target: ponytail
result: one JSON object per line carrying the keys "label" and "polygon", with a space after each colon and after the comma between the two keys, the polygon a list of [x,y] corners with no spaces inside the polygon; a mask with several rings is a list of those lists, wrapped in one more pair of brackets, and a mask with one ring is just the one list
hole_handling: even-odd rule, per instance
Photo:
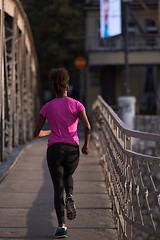
{"label": "ponytail", "polygon": [[51,69],[49,76],[49,81],[50,79],[51,86],[53,90],[56,94],[61,95],[65,92],[65,87],[66,89],[67,84],[69,84],[69,75],[67,71],[65,71],[67,70],[63,68],[59,68],[57,69]]}

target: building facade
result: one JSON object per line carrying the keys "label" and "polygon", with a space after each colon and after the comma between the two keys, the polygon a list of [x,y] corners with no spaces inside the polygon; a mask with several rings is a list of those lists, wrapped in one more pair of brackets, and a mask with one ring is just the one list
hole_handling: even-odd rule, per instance
{"label": "building facade", "polygon": [[[143,0],[151,13],[150,15],[142,5],[139,0],[134,0],[128,4],[128,53],[129,75],[129,96],[136,96],[136,112],[139,114],[160,114],[160,59],[160,40],[159,29],[151,14],[155,16],[158,20],[159,14],[159,7],[158,0]],[[100,9],[99,0],[86,0],[85,11],[86,24],[85,37],[85,43],[87,63],[85,88],[86,90],[85,94],[88,112],[91,115],[91,108],[96,96],[100,94],[111,107],[116,110],[118,104],[117,100],[119,96],[123,96],[125,91],[124,80],[125,70],[124,38],[123,34],[112,38],[100,38]],[[122,24],[123,22],[123,8],[124,3],[122,3]]]}

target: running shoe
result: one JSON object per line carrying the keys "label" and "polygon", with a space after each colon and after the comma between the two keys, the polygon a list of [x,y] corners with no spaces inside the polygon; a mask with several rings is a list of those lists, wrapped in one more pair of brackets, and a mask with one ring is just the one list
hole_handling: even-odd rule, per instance
{"label": "running shoe", "polygon": [[76,208],[73,198],[74,197],[70,194],[66,196],[66,203],[67,217],[69,220],[72,220],[76,218],[77,214],[77,212]]}
{"label": "running shoe", "polygon": [[67,238],[67,227],[58,227],[55,234],[55,239],[66,238]]}

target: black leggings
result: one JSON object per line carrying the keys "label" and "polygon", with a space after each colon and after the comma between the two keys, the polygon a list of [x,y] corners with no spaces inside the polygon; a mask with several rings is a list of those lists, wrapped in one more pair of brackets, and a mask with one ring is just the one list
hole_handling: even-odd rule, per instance
{"label": "black leggings", "polygon": [[47,158],[48,166],[52,180],[54,188],[54,203],[59,225],[63,224],[65,223],[64,212],[64,197],[63,199],[64,189],[65,189],[66,194],[73,194],[73,179],[72,175],[76,169],[78,165],[79,161],[79,146],[77,145],[72,145],[64,143],[56,143],[48,147],[47,152]]}

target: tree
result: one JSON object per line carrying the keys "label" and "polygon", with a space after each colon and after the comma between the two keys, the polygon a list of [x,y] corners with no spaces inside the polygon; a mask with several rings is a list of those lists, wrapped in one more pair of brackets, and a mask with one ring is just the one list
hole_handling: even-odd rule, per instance
{"label": "tree", "polygon": [[84,18],[83,14],[84,0],[44,0],[23,0],[23,4],[26,10],[30,23],[35,43],[40,68],[40,72],[43,82],[42,80],[43,87],[48,88],[48,76],[49,70],[53,67],[65,67],[71,74],[76,71],[73,63],[76,56],[84,54]]}

